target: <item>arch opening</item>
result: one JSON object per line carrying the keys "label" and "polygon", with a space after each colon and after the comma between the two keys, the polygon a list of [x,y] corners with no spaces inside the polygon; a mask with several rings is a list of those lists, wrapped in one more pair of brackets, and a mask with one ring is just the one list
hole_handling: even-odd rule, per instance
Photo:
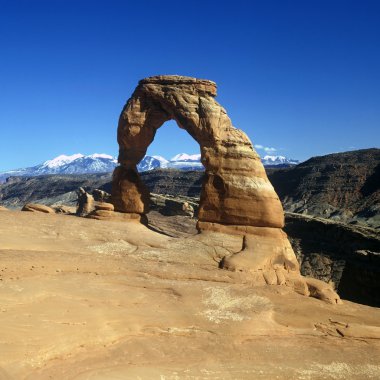
{"label": "arch opening", "polygon": [[160,156],[169,161],[177,155],[183,153],[191,155],[200,154],[200,145],[194,138],[179,126],[175,120],[168,120],[161,125],[157,130],[153,141],[148,147],[146,155],[150,157]]}
{"label": "arch opening", "polygon": [[147,154],[137,166],[142,181],[149,191],[149,211],[146,217],[150,227],[159,226],[160,223],[174,223],[170,221],[163,222],[162,218],[173,216],[183,216],[192,218],[194,222],[184,221],[188,234],[196,233],[195,224],[198,216],[199,202],[205,168],[200,160],[200,146],[186,131],[179,127],[175,120],[169,120],[156,130],[154,139],[147,149]]}

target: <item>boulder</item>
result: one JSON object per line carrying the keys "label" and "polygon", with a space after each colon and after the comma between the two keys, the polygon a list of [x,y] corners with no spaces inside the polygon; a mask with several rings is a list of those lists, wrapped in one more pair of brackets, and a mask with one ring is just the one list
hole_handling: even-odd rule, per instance
{"label": "boulder", "polygon": [[172,216],[177,215],[181,215],[193,217],[194,215],[194,208],[190,203],[185,201],[185,202],[180,199],[171,198],[167,198],[166,200],[165,198],[165,204],[163,208],[162,208],[160,212],[164,215]]}
{"label": "boulder", "polygon": [[143,224],[147,224],[147,219],[145,215],[143,215],[135,213],[125,213],[115,212],[107,210],[94,210],[86,216],[87,218],[99,220],[114,221],[123,221],[138,222]]}
{"label": "boulder", "polygon": [[110,203],[102,202],[100,203],[95,204],[95,210],[99,210],[114,211],[114,205]]}
{"label": "boulder", "polygon": [[80,187],[77,192],[78,197],[76,214],[79,216],[85,216],[87,215],[94,210],[94,199],[92,195],[88,193],[81,187]]}
{"label": "boulder", "polygon": [[188,202],[184,202],[182,205],[182,211],[183,211],[185,215],[192,217],[190,218],[194,217],[194,207],[190,204]]}
{"label": "boulder", "polygon": [[21,211],[37,212],[48,213],[55,213],[55,210],[47,205],[29,203],[24,205]]}

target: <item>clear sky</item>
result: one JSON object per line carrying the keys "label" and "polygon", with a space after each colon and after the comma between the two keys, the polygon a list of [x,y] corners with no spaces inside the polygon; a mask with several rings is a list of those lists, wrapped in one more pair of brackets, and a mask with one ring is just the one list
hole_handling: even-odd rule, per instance
{"label": "clear sky", "polygon": [[[374,0],[277,0],[190,1],[168,0],[101,1],[67,0],[0,0],[0,170],[30,166],[62,154],[84,153],[108,153],[117,156],[116,129],[120,111],[141,78],[159,74],[179,74],[214,80],[218,85],[218,100],[227,110],[235,126],[245,131],[256,145],[276,149],[275,153],[302,160],[312,156],[355,149],[380,146],[380,1]],[[200,149],[186,132],[166,123],[159,131],[149,153],[170,157],[180,152],[197,153]],[[257,152],[266,154],[261,147]]]}

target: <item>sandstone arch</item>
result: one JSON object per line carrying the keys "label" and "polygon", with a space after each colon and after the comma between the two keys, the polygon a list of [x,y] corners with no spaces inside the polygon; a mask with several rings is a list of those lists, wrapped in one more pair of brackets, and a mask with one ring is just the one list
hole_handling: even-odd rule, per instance
{"label": "sandstone arch", "polygon": [[[284,223],[284,215],[281,203],[267,177],[263,166],[249,139],[244,132],[234,127],[224,108],[216,102],[216,84],[212,81],[180,76],[156,76],[141,80],[122,111],[119,121],[117,135],[119,146],[119,167],[115,169],[113,177],[112,201],[116,211],[127,213],[144,215],[148,210],[149,202],[149,192],[140,179],[136,166],[144,156],[158,129],[168,120],[175,120],[180,128],[185,129],[200,145],[202,163],[205,167],[205,179],[203,184],[200,203],[198,227],[199,231],[213,231],[232,234],[239,234],[244,236],[242,251],[230,257],[226,257],[221,263],[222,267],[232,270],[240,270],[261,273],[267,284],[282,284],[288,281],[302,293],[308,294],[309,290],[305,281],[301,278],[297,260],[285,234],[282,230]],[[322,296],[336,300],[337,295],[328,289]]]}
{"label": "sandstone arch", "polygon": [[176,121],[179,127],[184,129],[199,143],[206,177],[202,192],[199,216],[200,228],[205,228],[203,222],[212,223],[282,228],[284,221],[282,206],[267,177],[258,155],[254,150],[250,141],[243,131],[234,128],[224,108],[216,102],[216,84],[211,81],[179,76],[158,76],[142,80],[125,106],[120,117],[118,129],[119,157],[120,166],[115,173],[113,197],[117,211],[144,214],[148,208],[148,200],[147,193],[140,181],[136,166],[144,156],[158,129],[165,122],[172,119]]}

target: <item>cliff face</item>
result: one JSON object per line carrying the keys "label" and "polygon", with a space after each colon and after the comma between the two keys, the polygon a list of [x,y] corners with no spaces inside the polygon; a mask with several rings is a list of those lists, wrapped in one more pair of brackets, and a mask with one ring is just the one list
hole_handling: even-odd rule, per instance
{"label": "cliff face", "polygon": [[380,303],[380,234],[374,229],[350,225],[325,219],[290,213],[286,213],[286,224],[284,230],[288,235],[301,267],[301,273],[306,276],[310,276],[328,282],[333,282],[335,287],[342,298],[357,302],[379,307]]}
{"label": "cliff face", "polygon": [[268,176],[280,197],[286,211],[314,215],[346,222],[361,222],[374,227],[380,226],[380,150],[375,148],[335,154],[312,158],[305,162],[290,169],[270,170]]}

